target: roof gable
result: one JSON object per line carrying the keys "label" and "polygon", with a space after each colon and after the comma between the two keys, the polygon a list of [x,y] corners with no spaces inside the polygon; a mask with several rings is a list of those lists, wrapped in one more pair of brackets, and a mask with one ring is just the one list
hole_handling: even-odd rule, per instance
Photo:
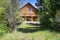
{"label": "roof gable", "polygon": [[28,3],[21,7],[20,9],[21,9],[26,6],[29,5],[30,5],[34,8],[36,9],[36,7],[35,7],[30,3],[28,1]]}

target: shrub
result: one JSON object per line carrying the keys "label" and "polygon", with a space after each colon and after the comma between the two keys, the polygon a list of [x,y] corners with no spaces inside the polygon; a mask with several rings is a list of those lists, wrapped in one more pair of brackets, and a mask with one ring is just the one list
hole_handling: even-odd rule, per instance
{"label": "shrub", "polygon": [[2,23],[1,25],[0,23],[0,36],[8,32],[9,32],[9,27],[7,27],[7,25]]}

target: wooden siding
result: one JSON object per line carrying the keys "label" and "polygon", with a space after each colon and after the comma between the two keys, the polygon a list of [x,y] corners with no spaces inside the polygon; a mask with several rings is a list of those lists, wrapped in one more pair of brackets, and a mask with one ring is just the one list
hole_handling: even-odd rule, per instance
{"label": "wooden siding", "polygon": [[[24,16],[31,16],[28,14],[32,13],[32,16],[36,16],[35,12],[35,8],[33,7],[29,4],[27,4],[27,5],[20,9],[20,16],[23,16],[23,13],[27,14]],[[29,8],[32,8],[32,11],[29,11]]]}

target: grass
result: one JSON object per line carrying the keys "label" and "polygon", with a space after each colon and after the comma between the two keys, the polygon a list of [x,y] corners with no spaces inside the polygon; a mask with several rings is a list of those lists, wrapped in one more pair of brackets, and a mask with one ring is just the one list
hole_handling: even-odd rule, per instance
{"label": "grass", "polygon": [[[28,24],[23,23],[17,27],[21,29],[20,30],[14,33],[15,32],[5,34],[4,36],[0,38],[0,40],[60,40],[60,33],[56,32],[52,31],[54,32],[52,32],[48,30],[40,30],[39,26],[36,26]],[[22,32],[22,30],[23,30],[23,31]],[[32,32],[31,33],[31,31],[32,31]]]}
{"label": "grass", "polygon": [[35,25],[23,23],[17,27],[22,28],[33,27],[40,27]]}

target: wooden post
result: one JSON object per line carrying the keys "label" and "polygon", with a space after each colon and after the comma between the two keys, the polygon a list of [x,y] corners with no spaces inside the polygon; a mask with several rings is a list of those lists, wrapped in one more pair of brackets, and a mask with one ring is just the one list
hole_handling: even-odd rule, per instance
{"label": "wooden post", "polygon": [[26,16],[25,17],[25,21],[27,21]]}
{"label": "wooden post", "polygon": [[31,20],[33,21],[33,16],[31,17],[32,19]]}

